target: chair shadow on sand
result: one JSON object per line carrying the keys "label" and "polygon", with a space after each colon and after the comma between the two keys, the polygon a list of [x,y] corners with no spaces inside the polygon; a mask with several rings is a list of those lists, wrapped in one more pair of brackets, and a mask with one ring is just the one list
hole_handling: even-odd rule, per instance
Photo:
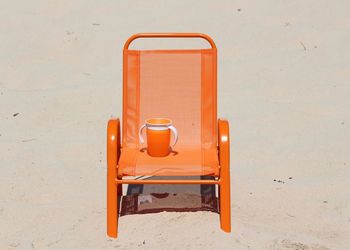
{"label": "chair shadow on sand", "polygon": [[[146,185],[128,185],[126,192],[121,200],[121,206],[120,216],[132,214],[139,214],[163,212],[163,211],[172,212],[180,212],[189,211],[193,212],[198,211],[209,211],[218,213],[218,205],[215,188],[215,185],[199,185],[189,184],[185,185],[173,184],[160,185],[154,184],[150,184]],[[192,177],[187,176],[183,177],[153,176],[146,179],[175,179],[179,178],[184,179],[195,179]],[[194,177],[197,179],[204,179],[202,180],[214,179],[210,176],[204,176],[202,177]]]}
{"label": "chair shadow on sand", "polygon": [[[132,214],[136,214],[155,213],[165,211],[171,212],[198,211],[210,211],[218,213],[218,204],[216,194],[215,185],[199,185],[189,184],[185,185],[173,184],[167,184],[161,185],[153,184],[143,185],[139,184],[137,185],[133,184],[127,186],[127,190],[124,194],[119,202],[121,202],[121,207],[120,216]],[[199,176],[195,177],[187,176],[154,176],[152,177],[145,178],[149,180],[156,179],[172,180],[170,179],[194,179],[211,180],[215,177],[207,176]],[[170,152],[169,156],[175,156],[179,153],[173,150],[170,146]],[[147,148],[140,148],[140,152],[147,153]]]}

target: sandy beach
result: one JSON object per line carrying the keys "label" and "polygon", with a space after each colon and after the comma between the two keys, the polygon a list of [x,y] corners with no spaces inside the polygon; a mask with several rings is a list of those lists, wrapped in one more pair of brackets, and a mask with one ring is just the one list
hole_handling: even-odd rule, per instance
{"label": "sandy beach", "polygon": [[[61,1],[0,1],[0,249],[239,249],[294,250],[350,250],[350,83],[350,3],[346,1],[210,1]],[[230,120],[232,162],[231,178],[232,233],[226,234],[220,230],[218,214],[210,212],[165,212],[141,215],[128,215],[120,218],[118,240],[106,237],[106,125],[109,117],[121,117],[122,63],[122,47],[128,37],[138,32],[199,32],[209,34],[218,46],[218,116]]]}

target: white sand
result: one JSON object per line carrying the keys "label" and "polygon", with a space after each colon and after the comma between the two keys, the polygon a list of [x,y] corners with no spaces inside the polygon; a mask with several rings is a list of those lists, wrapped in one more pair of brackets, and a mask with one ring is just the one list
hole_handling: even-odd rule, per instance
{"label": "white sand", "polygon": [[[350,86],[350,3],[346,1],[222,1],[130,1],[67,1],[29,1],[1,1],[0,6],[0,228],[0,249],[78,249],[133,248],[155,249],[349,249],[350,244],[350,132],[349,128]],[[205,212],[191,213],[164,213],[121,217],[119,228],[119,239],[106,238],[106,191],[105,132],[107,119],[121,114],[121,59],[123,42],[134,32],[183,32],[192,31],[207,33],[213,37],[219,49],[219,117],[227,117],[231,123],[233,163],[232,167],[232,234],[225,234],[219,229],[219,215]],[[272,180],[284,180],[284,184]]]}

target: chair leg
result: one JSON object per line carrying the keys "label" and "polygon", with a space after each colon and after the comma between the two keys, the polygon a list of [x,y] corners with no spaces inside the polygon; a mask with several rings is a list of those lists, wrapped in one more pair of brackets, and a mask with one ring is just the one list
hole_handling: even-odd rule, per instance
{"label": "chair leg", "polygon": [[115,184],[115,182],[108,186],[107,193],[107,235],[114,238],[117,238],[118,224],[118,186],[120,185]]}
{"label": "chair leg", "polygon": [[229,176],[224,177],[223,175],[221,178],[221,183],[219,187],[219,192],[220,198],[219,196],[220,202],[220,221],[221,229],[226,232],[231,232],[231,221],[230,192],[230,181]]}
{"label": "chair leg", "polygon": [[123,194],[122,184],[119,184],[117,188],[118,190],[118,195],[120,198],[124,195]]}
{"label": "chair leg", "polygon": [[117,208],[118,216],[121,210],[122,196],[123,198],[122,184],[118,184],[120,185],[117,185]]}

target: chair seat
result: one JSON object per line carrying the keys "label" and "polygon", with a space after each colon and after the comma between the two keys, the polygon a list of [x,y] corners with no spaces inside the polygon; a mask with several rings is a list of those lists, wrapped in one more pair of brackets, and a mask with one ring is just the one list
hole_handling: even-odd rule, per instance
{"label": "chair seat", "polygon": [[166,157],[150,157],[145,149],[127,148],[123,148],[121,154],[118,165],[118,175],[120,176],[203,176],[207,175],[214,176],[219,176],[219,164],[217,150],[215,149],[211,149],[177,148]]}

